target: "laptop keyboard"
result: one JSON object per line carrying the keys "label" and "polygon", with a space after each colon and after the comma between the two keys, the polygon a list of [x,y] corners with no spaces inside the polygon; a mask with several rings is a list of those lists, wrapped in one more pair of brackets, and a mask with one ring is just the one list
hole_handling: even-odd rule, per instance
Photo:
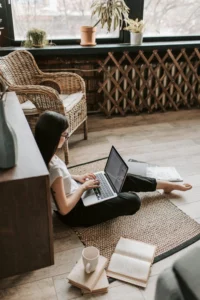
{"label": "laptop keyboard", "polygon": [[101,173],[97,173],[99,174],[95,174],[98,181],[99,179],[100,183],[100,188],[98,188],[94,189],[96,195],[98,199],[102,199],[114,196],[114,194],[107,182],[103,174]]}

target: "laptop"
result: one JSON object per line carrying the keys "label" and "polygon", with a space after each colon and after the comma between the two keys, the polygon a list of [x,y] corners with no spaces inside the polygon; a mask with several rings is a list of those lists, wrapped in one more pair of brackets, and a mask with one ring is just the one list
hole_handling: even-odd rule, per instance
{"label": "laptop", "polygon": [[100,181],[100,187],[96,189],[87,190],[87,191],[83,193],[82,199],[84,206],[88,206],[96,204],[107,200],[116,197],[118,193],[120,193],[127,175],[128,170],[128,166],[117,151],[113,145],[112,147],[109,154],[109,155],[104,171],[102,171],[94,173],[99,181]]}
{"label": "laptop", "polygon": [[183,181],[182,177],[180,175],[175,168],[176,167],[162,167],[144,162],[135,160],[131,158],[126,157],[124,159],[129,168],[128,172],[129,174],[138,175],[146,177],[157,178],[155,179],[175,182],[179,182]]}

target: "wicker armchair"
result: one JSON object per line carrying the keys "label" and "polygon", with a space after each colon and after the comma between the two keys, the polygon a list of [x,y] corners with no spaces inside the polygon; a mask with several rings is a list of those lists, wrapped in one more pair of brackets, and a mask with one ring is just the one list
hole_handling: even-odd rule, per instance
{"label": "wicker armchair", "polygon": [[[69,124],[69,136],[84,122],[84,139],[87,139],[87,111],[85,85],[84,80],[77,74],[65,72],[51,73],[43,73],[38,67],[31,53],[23,50],[19,50],[13,52],[6,56],[0,58],[0,75],[8,87],[9,91],[15,91],[21,104],[21,106],[33,132],[34,132],[35,125],[40,114],[46,110],[50,110],[55,111],[64,115],[68,118]],[[68,144],[67,140],[64,146],[65,157],[65,161],[67,164],[69,160],[68,155]]]}

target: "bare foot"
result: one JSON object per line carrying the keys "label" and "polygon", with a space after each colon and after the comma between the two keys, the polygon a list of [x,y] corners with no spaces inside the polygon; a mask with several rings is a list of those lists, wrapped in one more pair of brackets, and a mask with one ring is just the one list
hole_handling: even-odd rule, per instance
{"label": "bare foot", "polygon": [[181,184],[177,184],[171,183],[170,182],[166,185],[167,186],[163,188],[165,194],[166,193],[170,193],[175,190],[183,191],[187,191],[191,189],[192,189],[192,185],[185,183]]}

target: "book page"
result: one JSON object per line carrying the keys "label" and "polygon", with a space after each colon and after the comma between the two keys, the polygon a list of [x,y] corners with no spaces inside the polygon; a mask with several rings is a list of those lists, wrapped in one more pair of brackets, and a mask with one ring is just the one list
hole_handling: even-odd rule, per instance
{"label": "book page", "polygon": [[118,254],[114,253],[111,258],[111,260],[108,267],[108,271],[126,276],[132,278],[146,282],[148,279],[151,265],[149,262],[143,261],[133,258]]}
{"label": "book page", "polygon": [[155,178],[160,180],[175,181],[183,181],[183,180],[175,168],[176,167],[147,167],[147,171],[146,176],[149,177]]}
{"label": "book page", "polygon": [[153,258],[155,253],[156,246],[144,243],[139,241],[123,238],[121,237],[116,247],[115,252],[115,253],[119,253],[119,254],[132,257],[138,259],[146,261],[152,263]]}

